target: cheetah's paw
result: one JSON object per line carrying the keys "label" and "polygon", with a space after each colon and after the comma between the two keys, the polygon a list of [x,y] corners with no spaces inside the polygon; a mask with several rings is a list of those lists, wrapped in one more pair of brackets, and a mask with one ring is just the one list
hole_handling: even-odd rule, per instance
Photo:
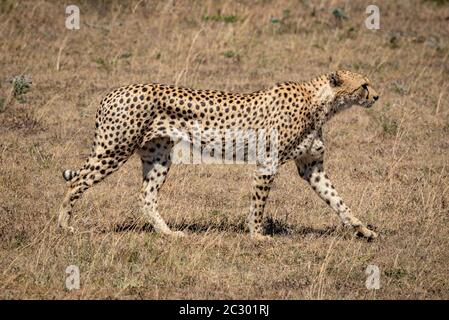
{"label": "cheetah's paw", "polygon": [[371,230],[366,227],[362,226],[359,226],[356,231],[356,235],[360,237],[363,237],[369,240],[373,240],[377,238],[378,236],[379,235],[375,232]]}
{"label": "cheetah's paw", "polygon": [[257,233],[252,235],[251,234],[251,238],[254,240],[258,241],[262,241],[267,242],[267,241],[271,241],[274,239],[271,236],[259,234],[260,233]]}
{"label": "cheetah's paw", "polygon": [[73,226],[64,226],[58,225],[58,230],[62,232],[71,233],[69,234],[74,234],[76,230]]}
{"label": "cheetah's paw", "polygon": [[186,237],[186,234],[182,231],[173,231],[175,232],[171,232],[169,235],[170,237],[177,238],[181,238]]}

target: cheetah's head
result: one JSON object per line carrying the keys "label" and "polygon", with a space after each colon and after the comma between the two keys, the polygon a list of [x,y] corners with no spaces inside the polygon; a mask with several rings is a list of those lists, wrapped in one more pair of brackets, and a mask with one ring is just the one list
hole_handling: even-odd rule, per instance
{"label": "cheetah's head", "polygon": [[345,107],[349,107],[352,105],[358,105],[369,109],[379,98],[378,93],[373,89],[369,80],[365,77],[359,74],[344,70],[340,70],[330,74],[329,79],[330,85],[334,92],[335,96],[335,102],[339,105]]}

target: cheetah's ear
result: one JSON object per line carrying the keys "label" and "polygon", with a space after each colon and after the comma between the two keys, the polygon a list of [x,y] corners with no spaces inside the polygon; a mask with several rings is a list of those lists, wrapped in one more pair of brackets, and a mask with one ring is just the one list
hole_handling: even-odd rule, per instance
{"label": "cheetah's ear", "polygon": [[336,87],[341,85],[342,83],[342,81],[340,77],[337,72],[332,72],[329,77],[329,79],[331,87]]}

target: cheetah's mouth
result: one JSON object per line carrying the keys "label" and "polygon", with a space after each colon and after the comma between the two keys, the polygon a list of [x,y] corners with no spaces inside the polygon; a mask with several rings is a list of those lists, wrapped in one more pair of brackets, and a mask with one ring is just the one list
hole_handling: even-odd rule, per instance
{"label": "cheetah's mouth", "polygon": [[374,105],[375,101],[368,101],[364,103],[363,106],[364,108],[368,109],[372,107]]}

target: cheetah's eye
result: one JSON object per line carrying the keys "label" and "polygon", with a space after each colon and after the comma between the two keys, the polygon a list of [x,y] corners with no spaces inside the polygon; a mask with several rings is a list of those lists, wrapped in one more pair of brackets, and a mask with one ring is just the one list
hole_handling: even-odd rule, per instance
{"label": "cheetah's eye", "polygon": [[368,90],[368,85],[367,84],[363,84],[362,87],[364,90]]}

